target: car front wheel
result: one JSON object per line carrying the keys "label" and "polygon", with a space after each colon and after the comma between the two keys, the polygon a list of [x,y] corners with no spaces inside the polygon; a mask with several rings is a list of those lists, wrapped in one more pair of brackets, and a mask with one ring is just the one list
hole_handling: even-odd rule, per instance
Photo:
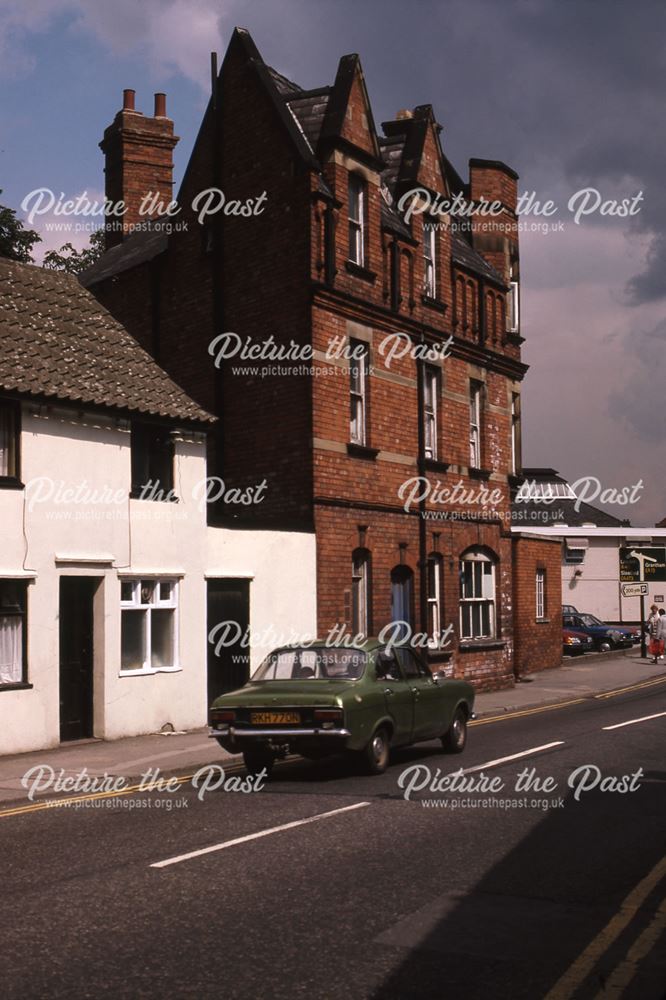
{"label": "car front wheel", "polygon": [[375,733],[363,752],[364,760],[368,771],[372,774],[380,774],[384,772],[388,766],[390,746],[389,738],[387,730],[380,727]]}
{"label": "car front wheel", "polygon": [[249,774],[254,775],[258,774],[265,769],[267,778],[269,777],[273,768],[274,762],[274,757],[270,750],[257,747],[243,750],[243,758],[246,769]]}
{"label": "car front wheel", "polygon": [[465,748],[467,737],[467,717],[465,712],[462,708],[458,708],[455,713],[453,719],[449,728],[442,738],[442,744],[445,751],[452,753],[461,753]]}

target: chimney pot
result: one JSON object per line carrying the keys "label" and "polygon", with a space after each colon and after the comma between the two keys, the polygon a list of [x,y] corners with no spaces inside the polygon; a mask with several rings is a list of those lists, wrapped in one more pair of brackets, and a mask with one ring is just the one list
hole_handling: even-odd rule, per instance
{"label": "chimney pot", "polygon": [[154,98],[154,117],[166,118],[166,93],[155,93]]}
{"label": "chimney pot", "polygon": [[124,89],[123,94],[123,110],[134,111],[135,109],[135,89]]}
{"label": "chimney pot", "polygon": [[397,112],[396,116],[396,120],[412,119],[414,116],[412,111],[408,109],[402,109]]}

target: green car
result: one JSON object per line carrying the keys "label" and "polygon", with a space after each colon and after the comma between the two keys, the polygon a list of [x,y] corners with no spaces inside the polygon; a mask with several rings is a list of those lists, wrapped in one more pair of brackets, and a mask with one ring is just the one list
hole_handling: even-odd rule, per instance
{"label": "green car", "polygon": [[468,720],[473,717],[474,690],[470,684],[434,674],[411,648],[383,644],[374,638],[346,648],[332,647],[321,641],[279,648],[269,654],[246,686],[215,699],[210,712],[211,734],[227,752],[242,752],[247,769],[252,773],[271,770],[275,759],[291,751],[311,759],[347,752],[358,754],[372,774],[382,773],[388,765],[390,748],[410,745],[424,740],[441,739],[445,750],[458,754],[465,748]]}

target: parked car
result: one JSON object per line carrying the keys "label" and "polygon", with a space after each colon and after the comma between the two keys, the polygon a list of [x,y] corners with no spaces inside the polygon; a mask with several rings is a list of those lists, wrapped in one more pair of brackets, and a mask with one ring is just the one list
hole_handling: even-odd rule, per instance
{"label": "parked car", "polygon": [[640,627],[634,626],[610,625],[601,621],[599,618],[589,613],[581,613],[581,616],[585,622],[593,626],[610,629],[620,634],[621,638],[619,645],[623,647],[631,646],[635,642],[640,640]]}
{"label": "parked car", "polygon": [[562,605],[563,614],[579,614],[578,609],[572,605]]}
{"label": "parked car", "polygon": [[411,648],[387,646],[371,639],[349,648],[332,647],[323,641],[278,648],[268,655],[246,686],[216,698],[210,710],[211,735],[228,752],[242,752],[248,772],[270,771],[276,758],[295,752],[312,759],[343,752],[356,754],[372,774],[382,773],[388,765],[390,749],[439,738],[447,751],[460,754],[466,745],[468,719],[473,718],[474,690],[468,683],[433,674],[422,659]]}
{"label": "parked car", "polygon": [[583,632],[592,638],[595,650],[604,651],[619,648],[626,645],[631,645],[631,641],[624,636],[619,629],[602,622],[594,616],[587,614],[563,614],[563,626],[568,629]]}
{"label": "parked car", "polygon": [[594,643],[592,637],[583,632],[563,628],[563,655],[579,655],[584,653],[593,651],[594,647]]}

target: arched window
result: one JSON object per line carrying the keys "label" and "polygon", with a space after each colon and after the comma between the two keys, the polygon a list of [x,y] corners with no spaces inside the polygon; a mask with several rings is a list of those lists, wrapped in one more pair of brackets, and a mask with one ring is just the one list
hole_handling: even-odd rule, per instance
{"label": "arched window", "polygon": [[369,636],[371,630],[371,559],[370,552],[363,548],[357,548],[352,555],[352,630],[355,635]]}
{"label": "arched window", "polygon": [[442,639],[443,627],[443,559],[439,553],[432,553],[428,556],[427,565],[427,595],[428,617],[428,645],[434,648],[438,648]]}
{"label": "arched window", "polygon": [[462,554],[460,562],[460,639],[471,639],[494,638],[496,634],[496,576],[495,572],[496,558],[491,551],[480,547],[474,547]]}
{"label": "arched window", "polygon": [[410,568],[400,564],[391,571],[391,616],[392,622],[405,622],[411,627],[413,623],[413,574]]}

